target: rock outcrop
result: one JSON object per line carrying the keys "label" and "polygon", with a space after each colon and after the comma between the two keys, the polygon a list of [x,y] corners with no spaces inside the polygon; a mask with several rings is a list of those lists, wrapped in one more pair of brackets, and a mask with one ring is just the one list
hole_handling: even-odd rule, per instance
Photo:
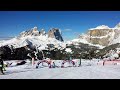
{"label": "rock outcrop", "polygon": [[120,43],[120,41],[118,40],[120,37],[120,23],[119,23],[113,28],[109,28],[109,27],[105,25],[97,26],[99,27],[89,29],[87,33],[83,35],[80,35],[79,37],[80,39],[83,38],[90,43],[94,44],[98,44],[104,46],[108,46],[116,43]]}
{"label": "rock outcrop", "polygon": [[51,28],[53,29],[49,30],[48,35],[48,37],[58,39],[56,40],[63,41],[63,39],[61,35],[60,30],[56,28]]}
{"label": "rock outcrop", "polygon": [[38,28],[36,27],[32,28],[31,30],[25,31],[24,31],[21,33],[20,34],[18,37],[19,38],[29,36],[38,36],[43,35],[48,35],[48,39],[50,36],[50,38],[54,38],[60,41],[64,41],[61,34],[60,30],[57,28],[53,28],[48,31],[48,34],[46,34],[45,30],[43,29],[40,30],[42,31],[38,31]]}

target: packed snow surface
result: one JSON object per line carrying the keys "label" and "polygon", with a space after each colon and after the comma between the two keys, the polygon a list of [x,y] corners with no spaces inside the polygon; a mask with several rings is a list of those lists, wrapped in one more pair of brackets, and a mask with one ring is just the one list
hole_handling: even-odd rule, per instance
{"label": "packed snow surface", "polygon": [[[27,64],[19,66],[14,66],[6,68],[5,75],[0,75],[0,79],[120,79],[120,65],[97,65],[98,61],[99,60],[91,61],[86,61],[82,60],[82,65],[79,67],[74,67],[58,68],[54,68],[42,67],[37,69],[34,67],[33,67],[29,64]],[[54,63],[56,63],[56,65],[60,65],[62,61],[58,60]],[[67,64],[66,65],[67,67]]]}

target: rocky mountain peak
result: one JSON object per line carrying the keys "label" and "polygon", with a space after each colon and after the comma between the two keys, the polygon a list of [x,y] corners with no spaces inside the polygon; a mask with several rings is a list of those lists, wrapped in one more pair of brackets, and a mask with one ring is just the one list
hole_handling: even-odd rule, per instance
{"label": "rocky mountain peak", "polygon": [[40,34],[42,35],[46,35],[46,33],[44,29],[41,29]]}
{"label": "rocky mountain peak", "polygon": [[25,31],[21,32],[19,36],[17,37],[19,38],[29,36],[39,36],[40,34],[40,32],[39,32],[37,27],[35,25],[35,27],[27,31]]}
{"label": "rocky mountain peak", "polygon": [[38,31],[38,28],[35,26],[33,29],[33,31]]}
{"label": "rocky mountain peak", "polygon": [[54,38],[60,41],[63,41],[63,39],[59,29],[57,28],[54,28],[50,29],[48,33],[48,37]]}
{"label": "rocky mountain peak", "polygon": [[[41,35],[46,36],[46,33],[44,29],[41,29],[39,32],[38,29],[35,25],[35,27],[27,31],[25,31],[21,32],[19,36],[16,38],[20,38],[28,36],[40,36]],[[64,41],[63,40],[60,30],[57,28],[51,28],[48,33],[48,38],[51,37],[49,38],[54,38],[60,41]]]}
{"label": "rocky mountain peak", "polygon": [[[118,32],[118,30],[113,28],[109,28],[108,26],[104,25],[100,25],[100,26],[95,27],[97,28],[93,28],[89,29],[87,33],[86,34],[88,35],[83,35],[82,38],[83,38],[89,42],[89,43],[96,44],[104,46],[109,46],[107,45],[112,44],[112,41],[120,35]],[[116,25],[119,26],[120,24]],[[80,38],[81,40],[81,37]],[[87,38],[84,38],[85,37]]]}

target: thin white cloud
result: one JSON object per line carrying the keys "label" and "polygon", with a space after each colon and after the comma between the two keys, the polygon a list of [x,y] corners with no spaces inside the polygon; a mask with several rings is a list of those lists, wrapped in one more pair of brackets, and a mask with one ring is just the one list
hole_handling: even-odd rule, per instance
{"label": "thin white cloud", "polygon": [[78,34],[78,32],[73,32],[74,34]]}
{"label": "thin white cloud", "polygon": [[80,33],[78,32],[73,32],[74,35],[80,35]]}
{"label": "thin white cloud", "polygon": [[0,40],[6,40],[14,38],[15,37],[10,37],[4,36],[0,36]]}
{"label": "thin white cloud", "polygon": [[65,29],[61,31],[67,32],[71,32],[73,30],[71,29]]}

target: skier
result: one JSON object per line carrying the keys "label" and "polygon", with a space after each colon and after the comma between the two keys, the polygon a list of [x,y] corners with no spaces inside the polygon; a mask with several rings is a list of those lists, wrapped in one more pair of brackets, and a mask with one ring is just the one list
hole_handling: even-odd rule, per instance
{"label": "skier", "polygon": [[32,59],[32,65],[33,67],[35,63],[35,59],[36,57],[34,52],[33,51],[31,55]]}
{"label": "skier", "polygon": [[7,66],[3,63],[3,71],[6,71],[5,67]]}
{"label": "skier", "polygon": [[78,67],[82,66],[81,65],[81,57],[79,63]]}
{"label": "skier", "polygon": [[55,64],[53,60],[53,64],[52,67],[55,68]]}
{"label": "skier", "polygon": [[105,61],[103,61],[103,67],[105,65]]}
{"label": "skier", "polygon": [[4,65],[2,57],[2,55],[0,55],[0,74],[4,74],[3,69]]}

